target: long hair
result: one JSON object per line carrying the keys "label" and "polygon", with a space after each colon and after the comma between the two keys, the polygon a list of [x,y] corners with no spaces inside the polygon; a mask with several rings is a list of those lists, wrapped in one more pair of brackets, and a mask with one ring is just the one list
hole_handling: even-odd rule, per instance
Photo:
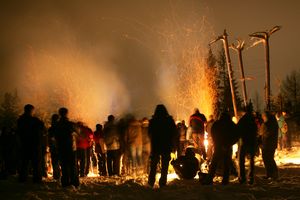
{"label": "long hair", "polygon": [[166,108],[163,104],[159,104],[158,106],[157,104],[153,117],[158,118],[164,117],[168,117],[169,115],[169,114]]}

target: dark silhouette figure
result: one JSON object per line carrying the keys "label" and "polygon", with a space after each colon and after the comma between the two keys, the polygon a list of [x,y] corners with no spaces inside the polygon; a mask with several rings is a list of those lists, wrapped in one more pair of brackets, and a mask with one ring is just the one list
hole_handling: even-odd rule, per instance
{"label": "dark silhouette figure", "polygon": [[212,184],[218,165],[218,164],[223,163],[223,177],[222,184],[228,184],[229,182],[230,169],[232,158],[231,160],[232,152],[232,145],[237,142],[238,138],[239,138],[236,125],[231,119],[230,115],[227,113],[222,113],[219,120],[216,121],[212,126],[211,131],[212,137],[214,144],[214,151],[213,156],[209,170],[209,173],[207,177],[203,183],[206,184]]}
{"label": "dark silhouette figure", "polygon": [[115,122],[115,118],[113,115],[109,115],[111,116],[108,116],[108,121],[105,123],[104,128],[104,138],[107,149],[107,165],[108,175],[111,176],[115,175],[119,176],[120,174],[120,160],[121,156],[120,141],[120,135],[117,124]]}
{"label": "dark silhouette figure", "polygon": [[256,152],[257,147],[258,131],[257,126],[255,121],[255,117],[252,112],[251,106],[247,106],[246,108],[246,112],[243,117],[239,120],[238,125],[238,130],[241,135],[241,141],[239,155],[239,169],[240,167],[239,179],[240,183],[244,183],[248,180],[246,179],[245,164],[245,158],[248,154],[250,158],[249,180],[248,181],[249,184],[253,184],[254,180],[254,167],[255,165],[254,160]]}
{"label": "dark silhouette figure", "polygon": [[142,124],[137,120],[133,117],[129,122],[128,127],[125,133],[125,142],[129,151],[129,168],[132,173],[137,173],[141,167],[142,165],[143,140],[142,135]]}
{"label": "dark silhouette figure", "polygon": [[270,178],[274,180],[278,179],[278,169],[275,161],[274,158],[275,151],[277,147],[278,135],[278,124],[276,119],[275,116],[268,112],[265,112],[262,114],[263,122],[260,128],[259,134],[261,135],[262,139],[262,147],[261,145],[262,151],[262,156],[266,171],[266,178]]}
{"label": "dark silhouette figure", "polygon": [[165,106],[163,105],[157,105],[153,116],[149,123],[149,134],[151,142],[151,156],[150,173],[148,179],[148,183],[152,188],[155,182],[155,177],[157,170],[157,166],[160,160],[161,162],[161,176],[159,182],[160,187],[166,186],[168,170],[169,162],[171,158],[170,154],[174,147],[175,139],[177,132],[176,126],[172,116],[169,115]]}
{"label": "dark silhouette figure", "polygon": [[199,162],[197,158],[195,156],[194,149],[192,148],[187,148],[184,156],[181,156],[171,162],[176,173],[181,179],[193,179],[196,175],[199,169]]}
{"label": "dark silhouette figure", "polygon": [[187,142],[186,138],[187,132],[187,128],[185,124],[185,122],[186,121],[182,120],[183,121],[177,124],[178,138],[177,153],[179,156],[184,154],[185,149]]}
{"label": "dark silhouette figure", "polygon": [[208,135],[207,136],[208,143],[207,152],[207,161],[210,162],[212,158],[214,146],[212,138],[211,130],[213,123],[214,125],[215,120],[212,114],[211,116],[210,114],[209,119],[206,125],[206,130]]}
{"label": "dark silhouette figure", "polygon": [[43,142],[42,138],[43,134],[44,126],[43,122],[37,118],[33,116],[34,112],[34,105],[27,104],[24,108],[24,114],[20,116],[17,122],[17,134],[20,140],[21,149],[21,165],[19,175],[19,181],[23,182],[27,180],[30,162],[33,169],[33,181],[36,183],[40,183],[42,180],[42,142]]}
{"label": "dark silhouette figure", "polygon": [[59,115],[57,114],[53,114],[51,120],[51,126],[48,130],[48,139],[49,147],[51,155],[51,159],[53,171],[53,178],[57,180],[60,178],[60,172],[59,159],[57,143],[55,139],[55,136],[59,133],[56,133],[57,129],[57,124],[59,119]]}
{"label": "dark silhouette figure", "polygon": [[190,125],[192,132],[192,137],[194,145],[194,146],[203,157],[204,160],[206,160],[206,153],[204,143],[205,124],[207,121],[206,117],[201,113],[200,113],[199,109],[195,109],[195,110],[194,114],[190,116]]}
{"label": "dark silhouette figure", "polygon": [[106,162],[106,152],[105,148],[103,128],[101,124],[97,124],[96,126],[96,130],[94,133],[95,151],[97,157],[98,163],[98,167],[99,175],[101,176],[105,176],[107,175]]}
{"label": "dark silhouette figure", "polygon": [[76,132],[75,128],[75,124],[68,119],[68,110],[65,108],[60,108],[59,111],[60,119],[57,124],[56,129],[56,133],[55,138],[57,142],[58,151],[59,153],[59,157],[61,164],[62,175],[61,180],[62,186],[65,187],[72,185],[76,187],[79,186],[79,181],[77,165],[76,150],[76,141],[75,136]]}
{"label": "dark silhouette figure", "polygon": [[16,131],[11,128],[4,126],[1,131],[0,138],[0,180],[2,179],[6,179],[8,175],[15,175],[17,170],[17,144]]}
{"label": "dark silhouette figure", "polygon": [[149,120],[147,118],[143,118],[142,123],[142,137],[143,147],[142,157],[143,169],[144,173],[149,173],[149,169],[150,165],[149,161],[151,150],[151,142],[150,140],[148,131],[149,127]]}

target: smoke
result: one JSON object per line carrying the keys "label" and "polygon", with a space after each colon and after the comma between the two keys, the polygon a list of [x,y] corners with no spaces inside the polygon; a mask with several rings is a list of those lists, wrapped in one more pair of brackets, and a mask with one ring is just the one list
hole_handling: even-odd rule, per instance
{"label": "smoke", "polygon": [[20,76],[18,78],[21,95],[23,102],[29,102],[37,106],[41,113],[55,113],[59,107],[67,107],[70,111],[70,117],[74,119],[84,121],[90,125],[95,124],[104,119],[108,113],[116,114],[120,114],[126,111],[129,105],[129,100],[128,92],[121,81],[119,75],[108,68],[113,65],[102,63],[94,63],[92,58],[85,52],[79,51],[78,48],[72,47],[73,51],[69,51],[64,48],[55,51],[39,52],[30,47],[25,54],[22,67],[18,70]]}
{"label": "smoke", "polygon": [[130,112],[140,117],[150,116],[156,104],[163,103],[167,105],[171,114],[178,118],[185,118],[192,112],[194,107],[198,107],[207,115],[213,113],[213,92],[210,86],[209,74],[206,70],[205,58],[207,51],[207,43],[213,36],[213,29],[206,17],[210,13],[202,1],[133,1],[77,1],[28,1],[21,3],[13,1],[2,3],[0,25],[7,28],[1,33],[0,42],[2,47],[0,51],[1,65],[5,66],[1,70],[2,81],[12,83],[2,87],[1,91],[17,87],[23,103],[32,103],[43,113],[52,113],[62,106],[68,107],[72,118],[77,120],[81,120],[92,126],[96,123],[104,121],[108,114],[120,115]]}

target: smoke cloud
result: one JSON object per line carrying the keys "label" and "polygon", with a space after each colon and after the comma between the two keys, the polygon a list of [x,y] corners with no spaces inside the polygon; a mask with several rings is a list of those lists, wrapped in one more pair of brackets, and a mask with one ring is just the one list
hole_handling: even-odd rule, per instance
{"label": "smoke cloud", "polygon": [[1,14],[0,25],[3,30],[0,34],[1,91],[17,88],[23,103],[32,103],[43,113],[52,113],[62,106],[68,107],[72,118],[81,120],[92,126],[96,123],[104,121],[108,114],[121,115],[128,112],[135,114],[139,117],[151,116],[156,104],[163,103],[167,105],[171,114],[178,119],[186,118],[195,107],[199,107],[205,114],[212,114],[213,91],[209,91],[207,75],[204,70],[207,47],[207,43],[214,35],[212,27],[207,19],[209,12],[204,2],[195,0],[187,1],[140,1],[136,0],[122,1],[98,1],[94,0],[84,1],[77,0],[73,1],[15,1],[1,2],[0,10]]}

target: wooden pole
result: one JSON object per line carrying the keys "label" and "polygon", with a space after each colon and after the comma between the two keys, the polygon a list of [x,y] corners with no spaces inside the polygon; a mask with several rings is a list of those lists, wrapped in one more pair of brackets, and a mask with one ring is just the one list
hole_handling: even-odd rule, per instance
{"label": "wooden pole", "polygon": [[270,71],[270,62],[269,43],[269,39],[271,35],[281,29],[281,26],[276,26],[271,29],[272,30],[267,31],[257,32],[254,33],[249,35],[250,37],[258,39],[258,42],[255,42],[253,46],[254,46],[259,43],[262,42],[264,43],[265,51],[265,93],[266,110],[271,110],[271,97],[270,99],[271,94],[271,90]]}
{"label": "wooden pole", "polygon": [[246,107],[248,103],[247,93],[246,82],[245,76],[244,74],[244,70],[243,61],[242,52],[244,49],[245,44],[244,41],[237,40],[237,44],[235,47],[233,44],[229,47],[232,49],[236,51],[238,55],[239,65],[241,76],[242,85],[242,89],[244,105]]}
{"label": "wooden pole", "polygon": [[244,106],[246,107],[248,103],[246,102],[248,102],[247,95],[246,82],[244,74],[243,60],[242,55],[242,49],[239,49],[238,51],[239,65],[241,73],[242,85],[243,98],[244,102]]}
{"label": "wooden pole", "polygon": [[231,62],[229,50],[228,40],[228,36],[225,28],[223,35],[223,42],[226,58],[227,65],[228,69],[228,73],[230,84],[232,99],[233,106],[234,112],[234,116],[235,114],[236,119],[238,119],[238,117],[236,101],[235,91],[233,83],[233,72]]}
{"label": "wooden pole", "polygon": [[270,83],[271,85],[270,76],[270,62],[269,45],[269,38],[267,35],[265,41],[264,39],[265,53],[265,67],[266,83],[266,109],[270,111],[271,109],[270,94],[271,89]]}

